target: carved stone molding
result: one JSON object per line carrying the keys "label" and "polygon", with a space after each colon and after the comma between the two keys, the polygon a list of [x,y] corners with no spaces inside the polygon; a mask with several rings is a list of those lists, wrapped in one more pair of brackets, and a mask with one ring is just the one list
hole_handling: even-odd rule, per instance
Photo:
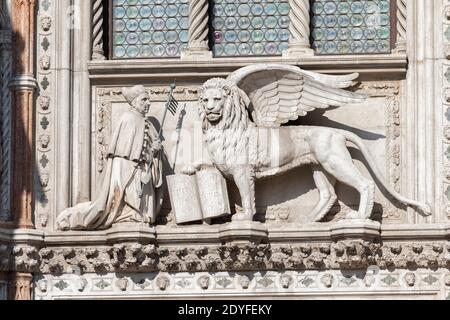
{"label": "carved stone molding", "polygon": [[389,299],[394,296],[406,298],[431,299],[446,299],[449,289],[446,283],[450,275],[450,271],[445,269],[431,270],[427,269],[409,270],[404,269],[390,270],[381,270],[377,268],[370,268],[367,270],[363,269],[348,273],[333,270],[324,272],[312,271],[301,272],[293,271],[245,272],[225,272],[171,273],[159,272],[151,273],[115,274],[109,273],[101,275],[96,274],[72,275],[68,274],[60,277],[55,277],[47,275],[37,276],[35,282],[37,299],[75,298],[83,295],[109,297],[123,297],[128,296],[170,298],[185,295],[192,297],[202,297],[206,294],[210,297],[227,297],[237,295],[241,297],[269,297],[281,294],[285,296],[312,297],[327,299],[332,292],[335,297],[341,296],[346,299],[360,299],[364,296],[374,298]]}
{"label": "carved stone molding", "polygon": [[447,61],[443,63],[443,73],[444,73],[442,86],[443,114],[443,128],[442,132],[443,150],[443,167],[441,173],[443,177],[443,212],[446,217],[450,219],[450,128],[450,65],[447,60],[450,60],[450,4],[448,3],[443,9],[443,33],[442,37],[443,41],[443,50],[445,58]]}
{"label": "carved stone molding", "polygon": [[53,91],[54,67],[51,62],[54,62],[54,41],[54,31],[55,27],[52,19],[54,6],[52,2],[48,2],[47,5],[40,5],[38,11],[38,21],[40,21],[40,31],[37,38],[37,59],[39,67],[37,74],[37,78],[39,89],[39,95],[36,100],[36,134],[35,138],[36,154],[36,160],[34,188],[36,202],[35,209],[36,225],[41,228],[47,227],[49,223],[51,207],[50,201],[53,188],[53,170],[50,169],[53,164],[54,139],[53,103],[52,95]]}

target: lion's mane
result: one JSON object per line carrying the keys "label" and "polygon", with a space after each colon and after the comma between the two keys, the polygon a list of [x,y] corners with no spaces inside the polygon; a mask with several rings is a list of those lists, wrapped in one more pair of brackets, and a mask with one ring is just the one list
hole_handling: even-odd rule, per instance
{"label": "lion's mane", "polygon": [[247,163],[249,136],[249,131],[248,129],[251,124],[246,106],[243,92],[234,84],[224,79],[218,78],[209,79],[203,86],[200,95],[200,104],[201,98],[203,92],[209,89],[221,89],[226,97],[222,117],[218,123],[213,124],[208,121],[205,110],[201,106],[199,109],[200,117],[202,121],[205,140],[208,146],[209,151],[215,163],[231,165],[244,161]]}

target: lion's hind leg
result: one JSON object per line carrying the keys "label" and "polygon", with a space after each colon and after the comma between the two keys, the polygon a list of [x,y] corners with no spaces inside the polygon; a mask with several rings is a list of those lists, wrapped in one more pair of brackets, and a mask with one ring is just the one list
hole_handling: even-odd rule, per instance
{"label": "lion's hind leg", "polygon": [[355,165],[347,148],[346,143],[346,139],[342,136],[334,136],[329,148],[326,152],[325,150],[326,156],[322,157],[317,157],[322,159],[320,163],[325,170],[339,181],[347,185],[356,189],[360,194],[360,202],[358,214],[351,213],[346,217],[349,219],[369,219],[371,215],[374,204],[375,185],[373,181],[363,176]]}
{"label": "lion's hind leg", "polygon": [[[319,193],[319,201],[315,207],[312,211],[308,216],[312,218],[308,221],[316,222],[320,222],[328,213],[334,204],[336,202],[337,198],[334,187],[335,180],[330,177],[326,174],[321,166],[317,165],[312,165],[313,174],[313,178],[318,189]],[[334,181],[330,181],[331,178]]]}

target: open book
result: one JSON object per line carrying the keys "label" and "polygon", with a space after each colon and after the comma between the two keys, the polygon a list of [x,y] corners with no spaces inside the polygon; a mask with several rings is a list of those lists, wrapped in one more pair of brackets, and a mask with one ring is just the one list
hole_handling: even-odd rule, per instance
{"label": "open book", "polygon": [[213,168],[202,170],[191,176],[182,174],[178,174],[167,177],[169,193],[173,212],[174,211],[176,223],[179,224],[204,220],[230,215],[231,213],[226,183],[225,179],[217,169]]}

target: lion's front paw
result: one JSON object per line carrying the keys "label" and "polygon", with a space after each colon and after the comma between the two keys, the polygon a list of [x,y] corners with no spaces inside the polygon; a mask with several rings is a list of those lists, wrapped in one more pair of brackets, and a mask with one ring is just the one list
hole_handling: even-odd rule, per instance
{"label": "lion's front paw", "polygon": [[193,175],[197,173],[195,172],[199,171],[192,165],[188,165],[188,166],[183,167],[181,171],[182,174],[189,175]]}
{"label": "lion's front paw", "polygon": [[70,230],[69,216],[67,214],[63,214],[57,218],[57,229],[61,231],[66,231]]}

